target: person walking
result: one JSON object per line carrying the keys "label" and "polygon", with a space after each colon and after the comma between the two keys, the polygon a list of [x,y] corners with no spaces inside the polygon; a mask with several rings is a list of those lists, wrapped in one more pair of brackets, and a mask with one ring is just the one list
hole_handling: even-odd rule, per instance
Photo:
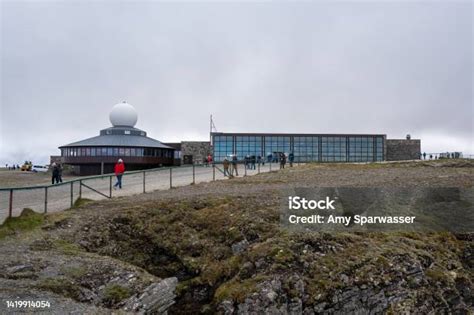
{"label": "person walking", "polygon": [[52,173],[52,183],[53,185],[57,183],[58,182],[59,170],[57,165],[55,164],[57,163],[53,163],[52,166],[53,166]]}
{"label": "person walking", "polygon": [[224,158],[223,164],[224,172],[224,176],[230,176],[229,170],[229,166],[230,164],[227,158]]}
{"label": "person walking", "polygon": [[58,171],[58,175],[56,179],[56,183],[61,183],[63,182],[62,177],[63,169],[61,164],[59,164],[57,165]]}
{"label": "person walking", "polygon": [[423,155],[423,160],[426,160],[426,152],[424,152]]}
{"label": "person walking", "polygon": [[256,156],[254,155],[253,154],[250,158],[251,165],[251,169],[256,170]]}
{"label": "person walking", "polygon": [[213,161],[212,159],[212,155],[210,153],[207,157],[207,162],[208,166],[211,166]]}
{"label": "person walking", "polygon": [[123,174],[125,171],[125,166],[122,159],[119,159],[114,168],[114,172],[116,176],[117,181],[115,185],[114,184],[114,188],[115,190],[118,185],[119,189],[123,188],[122,187],[122,178]]}
{"label": "person walking", "polygon": [[290,167],[293,167],[294,156],[293,152],[290,152],[289,157],[289,163]]}
{"label": "person walking", "polygon": [[237,155],[233,155],[232,158],[232,170],[231,175],[234,175],[234,170],[235,172],[235,176],[238,176],[238,171],[237,164],[238,160],[237,159]]}
{"label": "person walking", "polygon": [[280,169],[284,169],[285,167],[286,161],[286,157],[284,153],[280,153]]}

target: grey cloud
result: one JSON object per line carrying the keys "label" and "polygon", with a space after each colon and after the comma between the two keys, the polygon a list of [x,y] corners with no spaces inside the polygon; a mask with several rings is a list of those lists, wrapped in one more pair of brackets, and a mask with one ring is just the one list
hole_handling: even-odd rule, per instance
{"label": "grey cloud", "polygon": [[460,150],[473,153],[472,48],[472,2],[368,2],[224,3],[93,2],[77,1],[72,2],[2,2],[1,60],[0,163],[20,162],[27,158],[46,162],[50,154],[57,154],[59,145],[96,135],[100,129],[108,126],[108,112],[115,103],[125,99],[136,107],[139,113],[138,127],[148,131],[149,135],[162,141],[208,140],[208,117],[213,112],[219,131],[276,132],[387,133],[389,137],[400,138],[409,133],[422,139],[422,150],[431,151]]}

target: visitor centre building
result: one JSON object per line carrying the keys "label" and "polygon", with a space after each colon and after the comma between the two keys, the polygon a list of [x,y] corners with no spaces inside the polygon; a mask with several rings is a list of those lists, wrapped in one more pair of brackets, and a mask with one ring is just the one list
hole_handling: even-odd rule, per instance
{"label": "visitor centre building", "polygon": [[251,133],[230,133],[212,132],[211,136],[214,158],[215,162],[220,162],[231,155],[237,155],[239,160],[248,155],[265,158],[283,153],[288,154],[293,152],[295,161],[304,162],[373,162],[389,160],[416,159],[420,158],[420,140],[404,139],[388,140],[385,134],[307,134]]}

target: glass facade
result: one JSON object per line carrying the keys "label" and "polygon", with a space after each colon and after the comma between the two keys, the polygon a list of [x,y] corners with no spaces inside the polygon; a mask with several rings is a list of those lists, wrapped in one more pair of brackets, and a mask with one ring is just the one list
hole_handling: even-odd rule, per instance
{"label": "glass facade", "polygon": [[347,161],[347,137],[335,136],[323,136],[321,144],[321,160],[324,162],[343,162]]}
{"label": "glass facade", "polygon": [[66,147],[61,149],[61,156],[68,157],[104,157],[106,156],[111,157],[156,157],[173,158],[173,150],[154,148],[121,147]]}
{"label": "glass facade", "polygon": [[250,134],[246,135],[238,134],[213,134],[212,139],[215,162],[222,162],[224,158],[235,153],[240,161],[247,155],[261,156],[267,160],[271,157],[275,157],[279,153],[284,153],[288,154],[293,152],[295,161],[300,162],[310,161],[333,162],[361,162],[384,161],[384,135],[272,135]]}

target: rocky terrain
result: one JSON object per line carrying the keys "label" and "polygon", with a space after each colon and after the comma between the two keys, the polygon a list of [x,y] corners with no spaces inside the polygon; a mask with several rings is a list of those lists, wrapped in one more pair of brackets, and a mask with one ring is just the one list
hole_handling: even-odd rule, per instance
{"label": "rocky terrain", "polygon": [[472,314],[474,309],[473,291],[474,243],[472,234],[396,232],[374,233],[320,233],[314,232],[292,233],[280,227],[279,218],[281,191],[288,187],[451,187],[473,188],[474,180],[474,162],[465,160],[371,164],[311,164],[255,176],[201,184],[98,202],[79,201],[74,209],[44,216],[25,210],[22,217],[8,220],[0,229],[0,295],[2,299],[0,313],[12,312],[5,305],[5,300],[48,300],[52,306],[44,312],[60,314],[71,313],[84,314],[125,313],[214,314],[324,314],[435,313]]}

